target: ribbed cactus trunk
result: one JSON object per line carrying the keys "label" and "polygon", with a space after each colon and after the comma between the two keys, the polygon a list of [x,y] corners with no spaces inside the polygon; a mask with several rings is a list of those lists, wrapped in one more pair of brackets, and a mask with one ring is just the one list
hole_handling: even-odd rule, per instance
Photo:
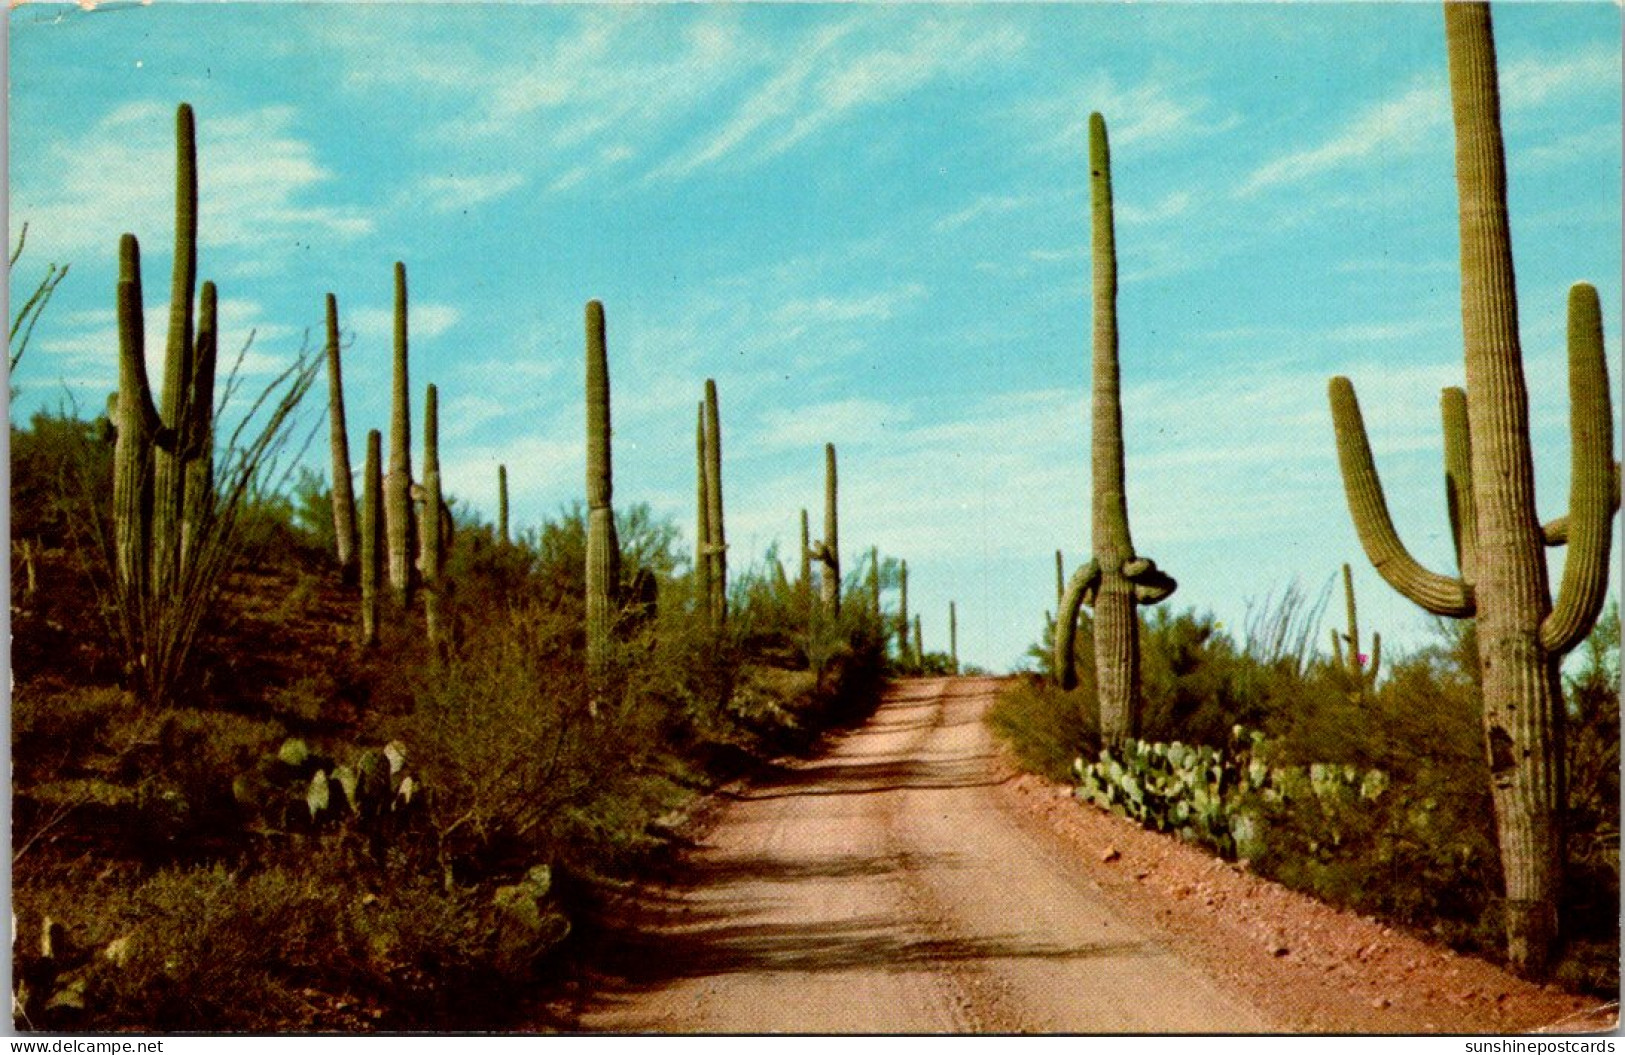
{"label": "ribbed cactus trunk", "polygon": [[[1173,583],[1147,560],[1136,557],[1130,534],[1126,498],[1116,311],[1117,273],[1109,151],[1105,123],[1099,114],[1090,115],[1090,156],[1093,242],[1092,525],[1093,565],[1099,572],[1092,589],[1097,704],[1102,738],[1108,743],[1119,743],[1138,734],[1140,660],[1137,605],[1161,600],[1173,591]],[[1057,617],[1074,624],[1076,608]]]}
{"label": "ribbed cactus trunk", "polygon": [[713,567],[709,552],[711,534],[708,474],[706,419],[705,403],[702,399],[697,405],[696,444],[696,537],[694,563],[696,599],[707,626],[714,628],[716,623],[711,582]]}
{"label": "ribbed cactus trunk", "polygon": [[727,619],[727,572],[722,483],[720,421],[716,383],[708,378],[705,384],[704,415],[707,521],[708,534],[707,547],[711,568],[708,584],[710,595],[709,611],[716,627],[725,626]]}
{"label": "ribbed cactus trunk", "polygon": [[509,499],[507,470],[505,465],[499,465],[498,480],[498,539],[505,545],[511,541],[509,518]]}
{"label": "ribbed cactus trunk", "polygon": [[949,620],[950,638],[950,650],[951,672],[956,675],[959,673],[959,662],[957,650],[957,614],[955,602],[950,602]]}
{"label": "ribbed cactus trunk", "polygon": [[825,519],[824,538],[821,544],[823,568],[821,599],[825,611],[832,619],[840,615],[841,593],[838,529],[838,487],[836,451],[833,444],[826,444],[825,453],[826,478],[825,485]]}
{"label": "ribbed cactus trunk", "polygon": [[612,640],[616,595],[620,577],[618,544],[612,508],[612,471],[610,393],[603,305],[594,299],[586,307],[587,535],[586,580],[586,624],[588,669],[593,678],[601,676],[606,667]]}
{"label": "ribbed cactus trunk", "polygon": [[389,466],[385,484],[385,514],[388,549],[388,577],[391,588],[402,607],[410,606],[414,585],[414,560],[417,550],[413,512],[409,406],[407,281],[405,263],[397,262],[394,268],[394,340],[392,402]]}
{"label": "ribbed cactus trunk", "polygon": [[164,377],[159,408],[163,426],[174,434],[172,443],[158,445],[153,451],[152,570],[154,589],[172,591],[181,573],[181,525],[184,517],[185,497],[186,455],[193,445],[188,429],[194,359],[193,332],[193,300],[196,284],[196,254],[198,193],[194,115],[190,106],[183,104],[177,109],[175,247]]}
{"label": "ribbed cactus trunk", "polygon": [[117,286],[117,322],[119,334],[119,388],[108,406],[116,434],[114,457],[114,532],[115,566],[122,613],[142,612],[147,594],[150,569],[153,504],[151,462],[155,442],[162,423],[152,397],[145,364],[143,312],[138,241],[127,233],[120,241],[120,271]]}
{"label": "ribbed cactus trunk", "polygon": [[379,430],[369,430],[366,439],[359,548],[359,573],[361,592],[362,642],[367,646],[375,645],[379,638],[381,598],[385,581],[385,552],[382,459],[382,438]]}
{"label": "ribbed cactus trunk", "polygon": [[899,608],[897,628],[898,650],[900,660],[906,662],[910,651],[910,623],[908,611],[908,568],[906,560],[900,563],[899,580]]}
{"label": "ribbed cactus trunk", "polygon": [[441,513],[443,502],[438,446],[438,395],[436,385],[427,385],[424,419],[424,460],[421,571],[423,581],[427,639],[432,648],[439,648],[445,644],[445,605],[443,573],[446,544]]}
{"label": "ribbed cactus trunk", "polygon": [[344,404],[342,369],[340,358],[340,334],[336,298],[330,292],[326,298],[326,358],[329,389],[330,445],[332,471],[332,511],[335,533],[336,558],[344,581],[352,582],[356,572],[357,552],[357,533],[355,500]]}
{"label": "ribbed cactus trunk", "polygon": [[916,615],[913,619],[914,653],[917,660],[923,660],[925,653],[923,645],[923,636],[920,616]]}
{"label": "ribbed cactus trunk", "polygon": [[213,410],[217,357],[217,291],[214,282],[202,284],[185,434],[183,501],[179,559],[183,574],[192,567],[203,539],[210,529],[215,512],[213,449]]}
{"label": "ribbed cactus trunk", "polygon": [[1558,665],[1593,627],[1605,596],[1617,471],[1613,458],[1612,413],[1596,291],[1586,284],[1573,287],[1568,305],[1572,457],[1566,560],[1555,605],[1549,599],[1543,532],[1536,513],[1527,396],[1521,362],[1492,25],[1488,5],[1460,2],[1444,5],[1456,147],[1466,381],[1464,434],[1456,396],[1445,394],[1446,469],[1461,577],[1449,577],[1426,570],[1405,550],[1392,526],[1352,385],[1345,377],[1331,380],[1330,394],[1346,491],[1361,544],[1382,576],[1409,599],[1435,614],[1476,620],[1486,742],[1506,890],[1505,911],[1509,961],[1526,975],[1543,976],[1555,944],[1564,857],[1564,716]]}
{"label": "ribbed cactus trunk", "polygon": [[1350,564],[1344,563],[1342,567],[1346,601],[1348,627],[1347,632],[1331,631],[1334,665],[1348,680],[1350,698],[1356,702],[1363,700],[1367,688],[1374,684],[1380,666],[1381,634],[1373,634],[1371,653],[1368,657],[1361,651],[1356,600]]}

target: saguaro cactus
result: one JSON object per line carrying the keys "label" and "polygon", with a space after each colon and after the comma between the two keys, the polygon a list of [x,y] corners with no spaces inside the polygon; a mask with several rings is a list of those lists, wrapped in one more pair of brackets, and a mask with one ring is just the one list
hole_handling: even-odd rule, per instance
{"label": "saguaro cactus", "polygon": [[192,438],[187,435],[195,349],[193,343],[193,298],[196,284],[198,192],[194,114],[190,106],[183,103],[176,111],[176,192],[175,241],[167,347],[159,408],[163,425],[174,431],[175,443],[158,445],[153,451],[152,558],[155,589],[171,590],[181,570],[180,539],[185,500],[185,457]]}
{"label": "saguaro cactus", "polygon": [[431,646],[438,647],[444,643],[444,594],[443,569],[446,549],[441,512],[443,499],[438,448],[438,395],[436,386],[430,383],[427,387],[424,420],[424,461],[422,533],[423,537],[421,571],[424,586],[427,639]]}
{"label": "saguaro cactus", "polygon": [[908,568],[906,560],[900,562],[899,580],[900,592],[898,622],[897,626],[899,659],[907,661],[910,649],[910,624],[908,612]]}
{"label": "saguaro cactus", "polygon": [[707,627],[716,627],[716,620],[711,583],[713,567],[708,548],[711,538],[706,425],[706,404],[701,400],[697,406],[696,449],[696,538],[694,560],[696,595],[699,608],[704,614]]}
{"label": "saguaro cactus", "polygon": [[705,547],[711,566],[708,584],[710,595],[709,607],[714,624],[719,627],[727,622],[727,571],[721,472],[721,452],[720,423],[716,383],[708,378],[705,385],[703,424],[705,444],[705,476],[708,534]]}
{"label": "saguaro cactus", "polygon": [[825,453],[826,476],[825,487],[825,523],[824,538],[813,547],[814,557],[822,563],[821,599],[825,612],[832,618],[840,616],[841,589],[838,532],[838,489],[836,452],[833,444],[826,444]]}
{"label": "saguaro cactus", "polygon": [[802,509],[800,513],[800,559],[798,588],[810,604],[811,588],[811,566],[815,555],[811,546],[808,510]]}
{"label": "saguaro cactus", "polygon": [[384,501],[388,547],[388,574],[391,587],[402,606],[408,606],[412,600],[414,556],[417,552],[411,495],[412,479],[410,452],[407,287],[405,263],[396,262],[394,269],[394,348],[390,454]]}
{"label": "saguaro cactus", "polygon": [[923,660],[924,654],[922,629],[920,616],[916,615],[913,619],[914,647],[914,653],[917,659]]}
{"label": "saguaro cactus", "polygon": [[336,543],[336,554],[341,573],[346,581],[352,581],[356,568],[357,532],[355,502],[345,414],[340,349],[340,334],[336,298],[330,292],[326,297],[326,355],[329,390],[330,440],[332,466],[332,506]]}
{"label": "saguaro cactus", "polygon": [[384,581],[384,558],[386,546],[384,537],[383,494],[381,435],[378,430],[368,430],[364,469],[359,554],[360,563],[359,572],[362,600],[362,640],[364,645],[374,645],[378,642],[380,605]]}
{"label": "saguaro cactus", "polygon": [[[1361,652],[1357,617],[1356,599],[1350,565],[1345,563],[1342,567],[1347,607],[1348,628],[1345,633],[1332,628],[1331,637],[1335,667],[1349,679],[1351,697],[1358,701],[1369,687],[1374,685],[1380,666],[1381,650],[1381,634],[1373,633],[1370,657]],[[1346,656],[1343,647],[1344,643],[1348,646]]]}
{"label": "saguaro cactus", "polygon": [[202,539],[214,516],[213,409],[217,353],[217,291],[214,283],[207,281],[202,284],[192,374],[190,379],[183,459],[183,503],[179,550],[180,565],[183,571],[190,568]]}
{"label": "saguaro cactus", "polygon": [[587,440],[586,477],[587,503],[586,616],[588,668],[595,675],[603,671],[610,648],[620,574],[618,543],[612,508],[612,470],[610,393],[603,304],[595,299],[586,305],[586,406]]}
{"label": "saguaro cactus", "polygon": [[956,676],[959,672],[959,663],[957,649],[957,613],[955,603],[951,601],[949,607],[950,649],[951,671]]}
{"label": "saguaro cactus", "polygon": [[151,461],[153,449],[164,426],[153,400],[145,366],[143,312],[138,241],[132,234],[125,234],[120,241],[120,271],[117,287],[117,321],[119,333],[119,389],[109,401],[109,416],[114,426],[116,438],[114,457],[115,557],[118,587],[124,599],[119,610],[133,613],[145,598],[150,570],[151,538],[153,525]]}
{"label": "saguaro cactus", "polygon": [[[1509,961],[1530,976],[1544,975],[1555,938],[1564,859],[1564,713],[1559,674],[1561,660],[1593,627],[1606,593],[1617,468],[1613,460],[1612,413],[1596,290],[1576,284],[1568,298],[1572,460],[1566,560],[1555,604],[1549,596],[1542,527],[1536,515],[1527,394],[1521,361],[1492,24],[1487,4],[1454,2],[1444,6],[1456,146],[1466,398],[1445,393],[1447,477],[1461,573],[1454,578],[1427,570],[1405,550],[1389,517],[1352,384],[1344,376],[1331,379],[1330,394],[1340,464],[1353,520],[1365,552],[1384,579],[1413,602],[1438,615],[1476,619],[1486,742],[1506,893],[1505,912]],[[1465,432],[1460,431],[1460,403],[1465,403]]]}
{"label": "saguaro cactus", "polygon": [[872,546],[869,555],[871,601],[872,612],[878,627],[884,627],[881,622],[882,614],[882,585],[880,563],[877,546]]}
{"label": "saguaro cactus", "polygon": [[499,499],[498,510],[498,538],[504,544],[511,542],[509,519],[509,500],[507,471],[505,465],[499,465],[498,480]]}
{"label": "saguaro cactus", "polygon": [[1109,154],[1105,122],[1097,112],[1090,117],[1090,162],[1092,199],[1094,312],[1093,333],[1092,452],[1092,559],[1071,581],[1057,616],[1056,666],[1064,686],[1076,683],[1072,652],[1079,604],[1093,605],[1096,690],[1101,733],[1109,744],[1137,736],[1139,693],[1138,605],[1158,603],[1173,593],[1177,583],[1146,558],[1136,556],[1130,536],[1127,510],[1119,382],[1116,308],[1117,276]]}

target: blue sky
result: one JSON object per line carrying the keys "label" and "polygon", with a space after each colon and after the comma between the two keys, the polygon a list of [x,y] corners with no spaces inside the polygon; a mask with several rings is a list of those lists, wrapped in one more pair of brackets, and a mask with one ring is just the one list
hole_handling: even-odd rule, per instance
{"label": "blue sky", "polygon": [[[165,3],[97,9],[29,4],[10,13],[10,225],[31,225],[12,291],[33,287],[48,260],[72,264],[17,376],[16,418],[69,399],[97,409],[114,382],[113,274],[119,233],[142,238],[152,349],[160,348],[172,226],[174,105],[197,108],[201,191],[200,274],[220,283],[224,349],[258,332],[248,369],[263,377],[320,329],[323,294],[333,292],[352,343],[345,364],[351,439],[387,423],[392,261],[409,267],[415,415],[426,383],[439,385],[446,486],[493,517],[498,463],[508,465],[515,521],[530,524],[583,493],[582,305],[605,301],[614,393],[616,503],[646,502],[692,532],[694,411],[706,376],[720,385],[731,565],[749,564],[776,539],[793,550],[799,508],[821,517],[823,443],[840,449],[843,542],[848,566],[871,545],[907,560],[928,647],[946,648],[948,601],[958,601],[961,659],[1004,670],[1018,659],[1054,603],[1054,549],[1074,568],[1088,553],[1089,280],[1085,122],[1098,109],[1113,138],[1129,503],[1135,545],[1181,582],[1169,605],[1212,611],[1232,627],[1295,579],[1313,595],[1349,560],[1361,595],[1363,627],[1402,647],[1429,639],[1429,620],[1380,581],[1361,555],[1342,496],[1324,387],[1332,373],[1354,378],[1401,535],[1429,567],[1452,566],[1442,489],[1437,393],[1462,379],[1453,167],[1441,13],[1437,5],[486,5]],[[1610,4],[1507,4],[1496,9],[1514,241],[1543,518],[1562,512],[1569,475],[1563,309],[1570,282],[1593,281],[1601,292],[1611,364],[1618,365],[1621,257],[1621,12]]]}

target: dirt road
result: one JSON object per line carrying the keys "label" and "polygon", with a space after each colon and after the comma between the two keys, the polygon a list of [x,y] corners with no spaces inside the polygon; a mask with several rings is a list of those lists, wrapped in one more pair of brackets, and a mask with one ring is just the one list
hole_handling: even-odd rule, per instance
{"label": "dirt road", "polygon": [[841,738],[826,755],[751,786],[726,805],[696,849],[683,883],[658,897],[644,939],[621,951],[617,966],[625,984],[609,989],[579,1022],[583,1030],[683,1032],[1260,1032],[1281,1026],[1158,939],[1114,912],[1077,860],[1076,849],[1035,830],[999,786],[1010,779],[980,718],[999,682],[972,678],[903,681],[867,724]]}

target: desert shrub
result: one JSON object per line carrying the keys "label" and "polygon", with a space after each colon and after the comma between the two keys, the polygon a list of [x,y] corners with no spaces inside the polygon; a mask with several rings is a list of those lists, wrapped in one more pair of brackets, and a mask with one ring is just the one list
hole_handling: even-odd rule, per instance
{"label": "desert shrub", "polygon": [[1056,781],[1071,780],[1073,763],[1079,756],[1094,757],[1099,747],[1098,727],[1090,692],[1082,689],[1068,693],[1038,678],[1023,678],[1004,689],[986,716],[989,725],[1010,747],[1021,767]]}

